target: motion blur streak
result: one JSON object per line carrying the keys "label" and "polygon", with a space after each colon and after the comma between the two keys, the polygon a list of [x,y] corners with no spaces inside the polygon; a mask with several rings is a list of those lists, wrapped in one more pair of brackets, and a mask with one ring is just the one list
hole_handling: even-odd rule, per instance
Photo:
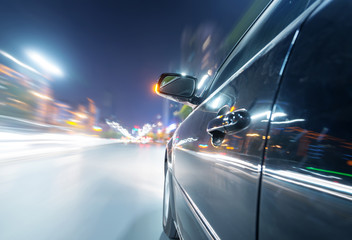
{"label": "motion blur streak", "polygon": [[[158,239],[166,239],[162,232],[160,217],[162,213],[163,170],[161,166],[164,155],[163,146],[151,145],[147,148],[141,148],[136,144],[126,144],[116,143],[91,147],[84,147],[79,150],[69,154],[57,153],[53,156],[39,156],[28,158],[24,161],[14,161],[0,164],[0,239],[34,239],[38,240],[51,239]],[[88,137],[78,137],[74,137],[78,143],[81,139],[88,142]],[[62,141],[66,138],[61,136]]]}
{"label": "motion blur streak", "polygon": [[48,71],[55,74],[55,75],[62,76],[63,76],[63,73],[59,68],[39,54],[33,51],[27,51],[27,53],[31,59],[35,61],[39,66],[46,71]]}
{"label": "motion blur streak", "polygon": [[34,94],[33,95],[45,100],[54,100],[48,96],[44,95],[34,91],[30,91],[30,93]]}
{"label": "motion blur streak", "polygon": [[37,74],[41,75],[38,71],[31,67],[30,67],[17,59],[11,55],[1,50],[0,49],[0,54],[11,60],[21,66]]}
{"label": "motion blur streak", "polygon": [[119,140],[113,140],[97,138],[89,136],[79,135],[56,134],[48,133],[26,134],[10,132],[0,132],[0,152],[1,150],[0,162],[6,161],[10,161],[14,159],[21,158],[26,158],[33,155],[38,154],[48,154],[59,153],[63,151],[79,150],[84,147],[101,145],[102,144],[113,143]]}
{"label": "motion blur streak", "polygon": [[299,185],[319,191],[331,194],[348,200],[352,200],[351,193],[352,195],[352,187],[341,183],[325,180],[311,176],[309,176],[291,171],[275,170],[265,169],[264,174],[281,180]]}

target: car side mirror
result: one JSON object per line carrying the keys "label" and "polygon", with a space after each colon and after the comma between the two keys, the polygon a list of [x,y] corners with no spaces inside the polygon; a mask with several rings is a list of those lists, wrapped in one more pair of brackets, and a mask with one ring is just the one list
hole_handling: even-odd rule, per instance
{"label": "car side mirror", "polygon": [[183,103],[188,104],[193,104],[192,102],[196,89],[197,79],[191,76],[185,76],[180,74],[172,73],[165,73],[160,76],[158,83],[156,87],[156,91],[159,95],[172,100]]}

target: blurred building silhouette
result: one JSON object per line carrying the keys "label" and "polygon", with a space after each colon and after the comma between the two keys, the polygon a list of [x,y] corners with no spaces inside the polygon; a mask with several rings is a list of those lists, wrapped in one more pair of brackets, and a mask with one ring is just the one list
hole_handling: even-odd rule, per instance
{"label": "blurred building silhouette", "polygon": [[49,80],[48,78],[34,69],[28,66],[6,52],[0,50],[0,115],[35,120],[41,122],[49,123],[52,120],[50,115],[54,109],[52,91],[50,87]]}
{"label": "blurred building silhouette", "polygon": [[58,125],[62,125],[63,126],[67,125],[67,121],[74,118],[74,115],[72,110],[72,106],[71,106],[68,104],[61,101],[55,101],[55,104],[57,109],[56,116],[55,115],[56,122],[54,122]]}
{"label": "blurred building silhouette", "polygon": [[[170,64],[169,72],[173,72],[184,73],[198,78],[198,86],[196,94],[199,96],[209,85],[216,70],[224,57],[223,53],[221,50],[221,40],[222,42],[221,32],[215,24],[209,23],[205,23],[195,28],[190,27],[184,28],[181,38],[181,58],[177,68],[175,64]],[[167,126],[173,123],[178,123],[183,120],[179,113],[182,107],[182,104],[170,101],[165,99],[163,103],[163,112],[162,117],[164,126]]]}
{"label": "blurred building silhouette", "polygon": [[218,27],[214,24],[209,23],[205,23],[195,28],[189,27],[185,28],[182,34],[181,41],[181,71],[189,75],[194,76],[198,78],[198,84],[202,81],[201,86],[198,85],[199,89],[197,93],[198,95],[207,87],[211,80],[213,75],[217,68],[223,57],[220,51],[221,41],[221,32]]}
{"label": "blurred building silhouette", "polygon": [[50,85],[50,79],[46,76],[17,59],[13,56],[1,50],[0,51],[0,115],[1,119],[16,119],[16,121],[27,120],[32,120],[33,124],[43,123],[88,131],[92,131],[94,124],[95,126],[98,111],[94,101],[89,98],[84,103],[79,105],[76,110],[73,106],[75,104],[69,104],[62,101],[55,100],[53,91]]}
{"label": "blurred building silhouette", "polygon": [[87,97],[88,103],[88,126],[91,130],[96,123],[97,123],[98,115],[98,111],[94,101],[92,99],[88,98]]}

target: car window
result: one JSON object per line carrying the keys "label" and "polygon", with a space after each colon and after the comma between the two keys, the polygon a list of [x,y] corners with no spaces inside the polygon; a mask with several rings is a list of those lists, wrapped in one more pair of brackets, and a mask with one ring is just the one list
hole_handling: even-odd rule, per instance
{"label": "car window", "polygon": [[296,18],[314,1],[306,0],[281,0],[279,1],[273,2],[238,44],[233,51],[218,74],[209,90],[208,94],[212,93],[215,90],[240,68],[276,36],[288,25]]}
{"label": "car window", "polygon": [[[221,64],[231,52],[234,47],[234,43],[238,42],[263,11],[274,0],[255,0],[251,1],[247,1],[248,7],[242,17],[241,16],[239,21],[234,22],[234,26],[229,34],[221,43],[217,42],[212,38],[216,39],[222,34],[220,33],[209,35],[208,38],[203,42],[198,42],[193,40],[188,43],[187,46],[192,47],[194,48],[188,49],[189,54],[183,54],[186,60],[183,60],[182,67],[188,73],[195,76],[199,79],[195,95],[198,97],[202,97],[212,83],[215,75],[213,75],[221,66]],[[197,57],[197,53],[203,53],[201,56],[202,59],[198,61],[194,61]],[[197,51],[195,45],[200,45],[201,49]],[[215,46],[210,47],[211,43]],[[201,62],[201,66],[197,65]]]}

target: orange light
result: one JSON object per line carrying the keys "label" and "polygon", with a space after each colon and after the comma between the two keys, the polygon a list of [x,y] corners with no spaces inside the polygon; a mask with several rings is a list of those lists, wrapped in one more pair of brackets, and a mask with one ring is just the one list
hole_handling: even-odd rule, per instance
{"label": "orange light", "polygon": [[250,134],[246,134],[246,136],[253,137],[257,137],[261,135],[254,133],[248,133]]}
{"label": "orange light", "polygon": [[274,145],[271,147],[276,148],[282,149],[281,148],[283,147],[279,145]]}
{"label": "orange light", "polygon": [[158,84],[155,84],[155,85],[154,89],[155,93],[159,94],[158,88]]}
{"label": "orange light", "polygon": [[235,148],[233,147],[230,146],[226,147],[226,149],[233,150]]}
{"label": "orange light", "polygon": [[230,110],[230,112],[233,112],[235,110],[235,106],[232,106]]}

